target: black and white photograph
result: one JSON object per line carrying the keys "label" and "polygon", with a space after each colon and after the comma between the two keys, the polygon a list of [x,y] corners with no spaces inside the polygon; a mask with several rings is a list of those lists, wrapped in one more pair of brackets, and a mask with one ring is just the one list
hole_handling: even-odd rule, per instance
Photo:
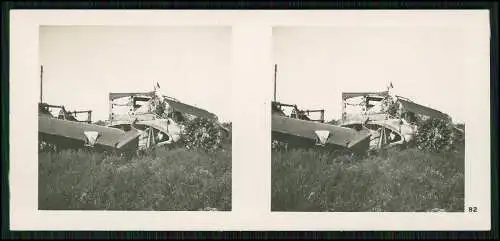
{"label": "black and white photograph", "polygon": [[40,90],[38,121],[39,150],[38,155],[38,210],[130,210],[153,211],[231,211],[231,108],[230,104],[231,27],[157,26],[40,26],[39,33]]}
{"label": "black and white photograph", "polygon": [[8,89],[9,133],[8,164],[4,170],[8,177],[9,223],[11,230],[52,231],[86,230],[105,231],[388,231],[491,230],[491,199],[492,150],[491,143],[491,91],[495,89],[490,83],[490,16],[488,11],[364,10],[281,11],[239,10],[70,10],[54,9],[26,10],[10,10],[9,26]]}
{"label": "black and white photograph", "polygon": [[465,67],[462,41],[463,37],[460,29],[443,27],[277,27],[273,27],[274,88],[272,106],[272,211],[333,212],[464,212],[464,173],[466,114],[462,109],[467,103],[464,97],[468,96],[462,71]]}

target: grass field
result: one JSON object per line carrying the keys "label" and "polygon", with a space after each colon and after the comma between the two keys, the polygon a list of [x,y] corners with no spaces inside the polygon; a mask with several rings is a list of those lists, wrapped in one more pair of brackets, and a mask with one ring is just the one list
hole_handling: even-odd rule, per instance
{"label": "grass field", "polygon": [[231,211],[231,152],[229,143],[228,147],[215,153],[210,153],[179,148],[169,150],[165,149],[158,149],[142,156],[127,159],[116,155],[82,151],[64,151],[57,153],[39,152],[39,190],[38,201],[40,210],[150,210],[173,211],[208,210]]}
{"label": "grass field", "polygon": [[434,209],[451,212],[464,212],[464,148],[457,152],[439,153],[424,152],[416,149],[393,150],[361,158],[347,155],[337,156],[315,150],[306,150],[272,151],[272,211],[309,211],[364,212],[374,211],[381,212],[409,212],[430,211]]}

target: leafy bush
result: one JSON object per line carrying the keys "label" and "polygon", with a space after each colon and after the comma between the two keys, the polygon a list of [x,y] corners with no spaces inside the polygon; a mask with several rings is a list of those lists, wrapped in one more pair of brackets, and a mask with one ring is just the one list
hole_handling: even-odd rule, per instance
{"label": "leafy bush", "polygon": [[186,121],[184,130],[183,135],[183,141],[187,149],[195,149],[199,148],[208,151],[214,151],[222,148],[223,143],[227,137],[224,132],[225,132],[219,125],[217,122],[202,118],[197,117],[190,121]]}
{"label": "leafy bush", "polygon": [[226,122],[222,123],[222,126],[230,131],[232,130],[232,122]]}
{"label": "leafy bush", "polygon": [[224,137],[224,142],[231,144],[232,142],[232,122],[225,122],[221,125],[226,129]]}
{"label": "leafy bush", "polygon": [[424,150],[436,152],[443,152],[451,151],[456,149],[456,144],[461,142],[461,136],[456,130],[454,125],[451,121],[447,120],[437,119],[431,118],[424,121],[417,123],[418,129],[415,140],[417,148]]}

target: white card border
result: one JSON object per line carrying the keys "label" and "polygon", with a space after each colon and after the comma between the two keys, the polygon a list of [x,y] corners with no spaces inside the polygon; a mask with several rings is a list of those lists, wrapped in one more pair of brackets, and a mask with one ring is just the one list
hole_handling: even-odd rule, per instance
{"label": "white card border", "polygon": [[[170,10],[98,10],[10,10],[10,170],[9,174],[10,196],[10,230],[333,230],[489,230],[491,218],[490,189],[490,143],[489,82],[489,12],[485,10],[396,10],[276,11]],[[288,213],[270,212],[270,134],[269,101],[272,97],[271,39],[273,26],[429,26],[456,26],[468,31],[467,68],[464,72],[469,81],[471,103],[463,108],[473,114],[467,119],[466,154],[466,197],[465,206],[479,206],[479,213]],[[39,89],[24,86],[38,86],[38,29],[40,25],[120,25],[217,26],[232,26],[233,36],[233,120],[233,210],[229,212],[172,212],[108,211],[37,211],[37,193],[36,106]],[[258,120],[246,120],[238,116],[240,106],[249,105],[245,110],[253,113]],[[248,150],[247,143],[254,146],[255,150]]]}

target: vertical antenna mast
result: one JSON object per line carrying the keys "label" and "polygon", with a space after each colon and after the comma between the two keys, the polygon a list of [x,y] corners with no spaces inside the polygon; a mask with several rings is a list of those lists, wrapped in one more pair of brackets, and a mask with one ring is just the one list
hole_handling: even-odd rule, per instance
{"label": "vertical antenna mast", "polygon": [[43,103],[43,65],[41,65],[40,80],[40,103]]}
{"label": "vertical antenna mast", "polygon": [[277,64],[275,64],[274,69],[274,100],[276,103],[276,80],[277,68]]}

